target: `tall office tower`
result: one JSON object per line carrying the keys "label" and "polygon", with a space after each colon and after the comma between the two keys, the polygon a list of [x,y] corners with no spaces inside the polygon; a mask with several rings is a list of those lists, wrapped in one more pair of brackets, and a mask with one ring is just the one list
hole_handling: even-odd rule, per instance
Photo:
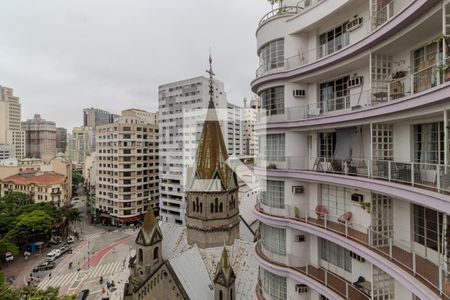
{"label": "tall office tower", "polygon": [[[185,200],[184,191],[186,168],[194,164],[198,141],[201,133],[209,98],[209,79],[201,76],[159,86],[159,115],[160,121],[159,125],[160,139],[160,210],[161,219],[179,224],[185,224]],[[214,104],[217,109],[223,135],[226,139],[229,154],[241,155],[241,146],[236,146],[236,138],[240,136],[242,130],[234,128],[241,126],[236,117],[236,107],[227,103],[223,83],[215,79],[214,84],[215,99]],[[227,111],[228,107],[233,108]]]}
{"label": "tall office tower", "polygon": [[[158,130],[158,124],[153,117],[152,123],[148,123],[150,113],[139,110],[134,110],[134,116],[130,109],[123,116],[116,119],[114,123],[97,127],[97,145],[96,164],[95,168],[97,173],[96,188],[96,217],[105,223],[119,224],[134,223],[140,221],[147,209],[151,208],[156,213],[158,212],[159,198],[159,189]],[[143,115],[143,119],[137,115]]]}
{"label": "tall office tower", "polygon": [[19,98],[13,95],[13,89],[6,87],[0,86],[0,144],[6,144],[13,145],[14,147],[15,156],[20,159],[25,157],[25,132],[21,128],[21,105],[19,101]]}
{"label": "tall office tower", "polygon": [[450,2],[434,0],[363,0],[285,0],[282,7],[265,16],[257,26],[257,50],[260,60],[257,76],[251,84],[252,90],[260,96],[266,122],[255,126],[267,130],[261,140],[261,158],[254,171],[259,175],[264,175],[264,191],[259,200],[255,213],[260,222],[260,239],[256,251],[260,266],[259,297],[265,299],[412,299],[450,299],[449,257],[450,233],[449,219],[450,209],[449,121],[450,85],[449,52]]}
{"label": "tall office tower", "polygon": [[85,157],[89,154],[95,151],[95,135],[91,127],[74,127],[72,131],[72,135],[68,141],[68,147],[69,159],[79,165],[83,164]]}
{"label": "tall office tower", "polygon": [[245,104],[244,107],[244,126],[243,128],[245,145],[244,152],[245,155],[254,156],[258,154],[259,146],[259,142],[258,138],[255,133],[255,126],[257,119],[257,115],[259,107],[259,99],[251,99],[249,107],[247,104],[246,99],[244,99]]}
{"label": "tall office tower", "polygon": [[57,129],[56,127],[56,152],[59,153],[65,153],[67,146],[67,129],[66,129],[62,127],[58,127]]}
{"label": "tall office tower", "polygon": [[97,126],[109,124],[113,123],[116,118],[120,117],[119,115],[113,114],[107,111],[102,110],[97,108],[87,108],[83,109],[83,126],[86,127],[91,127],[95,129]]}
{"label": "tall office tower", "polygon": [[35,114],[33,119],[29,119],[22,123],[22,128],[25,132],[26,140],[26,156],[30,158],[39,158],[48,159],[53,158],[56,154],[56,123],[51,121],[46,120],[41,118],[40,114]]}

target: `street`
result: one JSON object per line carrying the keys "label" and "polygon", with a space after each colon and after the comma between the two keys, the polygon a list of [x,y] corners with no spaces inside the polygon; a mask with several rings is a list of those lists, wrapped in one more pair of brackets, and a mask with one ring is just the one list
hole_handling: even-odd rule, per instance
{"label": "street", "polygon": [[[29,281],[40,289],[44,289],[51,286],[59,288],[60,295],[75,294],[86,288],[90,290],[88,299],[100,299],[105,296],[114,299],[121,299],[124,285],[129,274],[128,262],[137,233],[133,228],[123,230],[101,225],[89,223],[90,217],[86,215],[86,197],[81,189],[78,189],[78,195],[73,202],[74,207],[78,208],[81,214],[82,220],[76,224],[72,224],[71,229],[80,233],[79,239],[72,243],[72,253],[62,255],[55,260],[56,265],[54,269],[32,273],[33,268],[44,261],[47,253],[61,246],[62,244],[42,249],[42,254],[32,255],[26,261],[22,255],[6,265],[3,271],[6,277],[15,276],[14,286],[18,287],[27,285]],[[115,290],[110,292],[106,287],[107,280],[115,280]],[[99,282],[103,276],[103,285]],[[71,262],[72,268],[69,268]]]}

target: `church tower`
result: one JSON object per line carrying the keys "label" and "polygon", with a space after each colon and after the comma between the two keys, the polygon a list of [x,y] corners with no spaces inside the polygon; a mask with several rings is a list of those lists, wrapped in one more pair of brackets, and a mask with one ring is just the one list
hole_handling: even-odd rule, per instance
{"label": "church tower", "polygon": [[210,79],[209,86],[210,98],[207,113],[197,151],[195,168],[191,179],[191,183],[187,193],[187,211],[186,220],[188,245],[196,244],[201,248],[217,247],[225,244],[230,246],[239,235],[238,183],[236,175],[226,163],[228,156],[225,143],[217,116],[214,103],[214,96],[212,62],[211,56],[209,60],[210,67],[208,71]]}
{"label": "church tower", "polygon": [[140,229],[135,242],[136,255],[130,262],[131,271],[129,281],[131,287],[138,287],[146,280],[163,264],[162,251],[162,234],[157,221],[150,207],[146,213],[142,227]]}
{"label": "church tower", "polygon": [[214,278],[214,282],[215,300],[235,300],[235,281],[236,277],[232,268],[229,261],[228,252],[224,246],[221,259],[217,266],[216,273]]}

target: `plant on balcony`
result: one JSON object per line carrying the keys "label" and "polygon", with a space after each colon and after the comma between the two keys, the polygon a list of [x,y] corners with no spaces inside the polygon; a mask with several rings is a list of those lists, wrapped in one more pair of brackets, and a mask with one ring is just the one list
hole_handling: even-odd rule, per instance
{"label": "plant on balcony", "polygon": [[367,202],[361,202],[360,205],[360,207],[369,213],[371,212],[371,203]]}
{"label": "plant on balcony", "polygon": [[267,165],[267,169],[277,169],[276,164],[275,163],[271,163]]}
{"label": "plant on balcony", "polygon": [[294,217],[297,219],[301,218],[300,217],[300,213],[298,207],[294,207]]}

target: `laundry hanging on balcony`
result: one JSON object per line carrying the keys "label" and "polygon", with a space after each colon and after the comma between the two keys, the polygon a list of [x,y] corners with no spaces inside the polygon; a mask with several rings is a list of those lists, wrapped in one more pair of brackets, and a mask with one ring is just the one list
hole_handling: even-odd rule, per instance
{"label": "laundry hanging on balcony", "polygon": [[336,144],[333,158],[336,160],[350,161],[352,157],[352,148],[353,138],[357,129],[354,127],[349,127],[347,128],[340,128],[336,129]]}

